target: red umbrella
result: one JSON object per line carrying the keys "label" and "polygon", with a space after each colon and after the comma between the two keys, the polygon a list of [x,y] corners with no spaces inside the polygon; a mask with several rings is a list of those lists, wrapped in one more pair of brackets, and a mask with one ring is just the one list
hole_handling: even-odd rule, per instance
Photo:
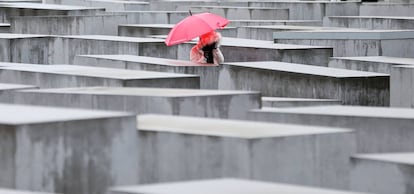
{"label": "red umbrella", "polygon": [[218,29],[225,27],[229,22],[228,20],[220,16],[210,13],[203,13],[199,14],[195,14],[188,17],[184,19],[178,23],[172,28],[167,37],[165,41],[166,46],[170,46],[182,43],[193,39],[204,34],[212,31]]}

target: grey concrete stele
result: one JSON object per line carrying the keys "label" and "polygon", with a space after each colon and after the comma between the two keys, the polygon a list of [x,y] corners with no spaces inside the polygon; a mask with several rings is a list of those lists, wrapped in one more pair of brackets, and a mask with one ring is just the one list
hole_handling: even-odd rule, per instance
{"label": "grey concrete stele", "polygon": [[275,108],[265,108],[253,110],[249,113],[249,119],[256,121],[276,122],[323,126],[344,127],[354,129],[356,133],[357,143],[357,153],[396,152],[414,151],[414,131],[412,126],[414,125],[414,109],[372,107],[352,106],[319,106],[317,107],[307,107],[285,108],[281,109]]}
{"label": "grey concrete stele", "polygon": [[207,117],[226,118],[238,118],[245,119],[247,112],[251,109],[255,109],[260,108],[260,93],[256,92],[241,91],[205,90],[178,89],[160,88],[122,88],[100,87],[89,87],[85,88],[73,88],[30,90],[25,90],[25,92],[15,92],[11,102],[22,104],[31,104],[51,106],[76,107],[80,108],[123,111],[132,112],[138,114],[151,113]]}
{"label": "grey concrete stele", "polygon": [[330,16],[324,18],[323,22],[323,26],[330,27],[356,28],[367,29],[371,29],[382,30],[380,29],[389,30],[395,30],[414,29],[414,17],[407,17],[385,16]]}
{"label": "grey concrete stele", "polygon": [[239,179],[229,178],[224,179],[216,179],[193,181],[154,184],[148,185],[123,186],[111,188],[112,194],[191,194],[203,194],[206,190],[211,194],[226,194],[255,193],[279,193],[312,194],[361,194],[363,193],[341,191],[339,190],[332,190],[320,188],[286,184],[278,183],[274,183],[259,181]]}
{"label": "grey concrete stele", "polygon": [[275,43],[309,45],[320,45],[329,46],[334,47],[333,56],[338,57],[363,56],[382,56],[405,57],[414,57],[414,30],[361,30],[357,29],[355,30],[335,30],[313,31],[300,32],[302,31],[276,32],[274,34],[274,39]]}
{"label": "grey concrete stele", "polygon": [[200,89],[218,89],[218,78],[219,72],[221,68],[219,65],[209,64],[203,64],[193,63],[189,61],[178,60],[162,58],[148,57],[144,56],[126,55],[79,55],[75,57],[74,64],[78,65],[89,66],[103,67],[136,70],[153,71],[175,73],[187,74],[191,74],[200,76]]}
{"label": "grey concrete stele", "polygon": [[129,11],[133,10],[137,11],[142,10],[148,10],[149,6],[149,2],[141,1],[135,1],[119,0],[113,1],[115,0],[44,0],[45,3],[57,4],[70,5],[78,5],[94,7],[103,7],[108,11]]}
{"label": "grey concrete stele", "polygon": [[263,96],[276,97],[311,98],[327,98],[340,100],[343,104],[354,105],[385,106],[389,106],[389,74],[384,74],[340,69],[307,65],[269,61],[262,62],[245,62],[225,63],[222,68],[219,75],[219,89],[242,90],[249,90],[260,91]]}
{"label": "grey concrete stele", "polygon": [[138,183],[138,171],[134,170],[138,168],[136,150],[137,145],[136,132],[136,115],[118,112],[110,112],[42,107],[0,104],[0,145],[1,149],[0,176],[0,187],[13,188],[26,190],[74,194],[98,194],[105,193],[109,186],[113,186]]}
{"label": "grey concrete stele", "polygon": [[260,7],[246,7],[224,6],[191,6],[190,9],[191,10],[202,12],[207,12],[215,14],[231,20],[233,19],[250,20],[264,20],[268,19],[273,20],[289,20],[289,9],[266,8]]}
{"label": "grey concrete stele", "polygon": [[9,102],[13,100],[13,95],[15,91],[19,90],[30,89],[34,89],[38,88],[37,86],[27,85],[12,84],[0,83],[0,100],[3,102]]}
{"label": "grey concrete stele", "polygon": [[0,82],[20,84],[33,84],[41,88],[75,87],[86,86],[142,87],[163,87],[186,88],[199,88],[200,85],[198,76],[193,75],[177,74],[157,72],[132,70],[125,70],[108,68],[90,67],[71,65],[41,65],[33,64],[11,63],[0,63]]}
{"label": "grey concrete stele", "polygon": [[281,108],[286,107],[294,107],[313,106],[334,105],[339,105],[343,103],[339,100],[335,99],[322,99],[302,98],[297,98],[277,97],[262,97],[262,106],[265,107],[277,107]]}
{"label": "grey concrete stele", "polygon": [[391,193],[396,194],[403,194],[414,193],[414,189],[412,186],[414,183],[413,176],[414,178],[414,152],[404,152],[400,153],[393,153],[371,154],[360,154],[352,157],[351,185],[351,189],[354,190],[379,194],[387,194]]}
{"label": "grey concrete stele", "polygon": [[225,177],[233,177],[325,187],[347,189],[349,185],[350,155],[355,152],[355,137],[351,130],[336,128],[310,127],[295,125],[274,124],[244,121],[174,116],[148,115],[138,115],[138,131],[139,145],[137,151],[140,156],[140,183],[151,183]]}
{"label": "grey concrete stele", "polygon": [[391,70],[390,90],[391,94],[390,99],[390,105],[394,107],[414,108],[414,92],[413,94],[414,89],[413,84],[414,70],[414,66],[410,65],[403,65],[399,66],[393,66]]}
{"label": "grey concrete stele", "polygon": [[40,192],[30,191],[16,190],[12,189],[0,188],[0,194],[51,194],[53,193]]}
{"label": "grey concrete stele", "polygon": [[329,67],[346,69],[364,71],[375,72],[382,73],[391,74],[391,70],[393,66],[404,65],[414,65],[414,59],[412,58],[389,57],[385,56],[367,56],[363,57],[335,57],[331,58],[328,65]]}
{"label": "grey concrete stele", "polygon": [[[399,16],[406,17],[410,16],[410,17],[414,16],[414,12],[412,10],[414,9],[414,5],[412,0],[391,0],[390,2],[386,3],[364,3],[360,5],[360,15],[363,16]],[[400,3],[397,1],[407,1],[404,3]],[[409,4],[408,1],[412,1]]]}
{"label": "grey concrete stele", "polygon": [[270,25],[288,25],[297,26],[295,25],[302,26],[322,26],[322,21],[318,20],[271,20],[267,19],[265,20],[230,20],[230,22],[227,27],[234,27],[251,26]]}
{"label": "grey concrete stele", "polygon": [[106,13],[104,8],[90,7],[75,6],[61,5],[48,4],[30,3],[0,3],[0,22],[9,22],[11,17],[22,16],[56,16],[61,15],[59,16],[82,15],[93,15]]}

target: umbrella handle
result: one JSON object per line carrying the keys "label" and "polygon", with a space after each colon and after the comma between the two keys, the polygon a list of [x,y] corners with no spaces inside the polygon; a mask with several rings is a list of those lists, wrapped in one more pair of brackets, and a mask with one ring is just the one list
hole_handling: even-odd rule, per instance
{"label": "umbrella handle", "polygon": [[190,16],[192,16],[192,13],[190,9],[189,12]]}

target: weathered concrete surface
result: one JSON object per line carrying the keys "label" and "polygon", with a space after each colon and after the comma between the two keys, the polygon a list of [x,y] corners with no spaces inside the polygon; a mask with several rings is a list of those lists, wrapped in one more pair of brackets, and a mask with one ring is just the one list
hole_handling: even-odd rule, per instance
{"label": "weathered concrete surface", "polygon": [[392,2],[386,3],[365,3],[361,4],[360,9],[360,15],[363,16],[406,16],[404,17],[410,16],[414,16],[414,12],[412,11],[414,8],[414,4],[410,3],[392,3],[398,1],[396,0],[392,0]]}
{"label": "weathered concrete surface", "polygon": [[3,102],[12,102],[14,98],[14,92],[18,90],[30,89],[34,89],[38,88],[37,86],[27,85],[12,84],[0,83],[0,101]]}
{"label": "weathered concrete surface", "polygon": [[[182,20],[183,19],[189,16],[189,14],[188,10],[186,11],[123,11],[111,12],[107,12],[107,14],[109,14],[120,15],[118,14],[126,15],[127,17],[128,24],[175,24]],[[198,12],[193,12],[193,14],[197,13]]]}
{"label": "weathered concrete surface", "polygon": [[10,24],[8,23],[0,23],[0,33],[10,33]]}
{"label": "weathered concrete surface", "polygon": [[347,188],[349,183],[349,157],[355,150],[354,137],[350,130],[334,128],[310,127],[295,125],[271,124],[266,123],[187,117],[152,115],[140,115],[138,119],[138,134],[140,145],[137,151],[142,159],[140,167],[140,183],[146,183],[226,177],[233,177],[326,187],[341,188]]}
{"label": "weathered concrete surface", "polygon": [[307,31],[318,30],[316,31],[323,30],[350,30],[352,29],[342,28],[327,27],[313,26],[301,26],[279,25],[264,25],[256,26],[250,25],[252,26],[246,26],[238,27],[237,30],[237,37],[240,38],[254,39],[263,40],[274,40],[273,32],[286,31]]}
{"label": "weathered concrete surface", "polygon": [[3,194],[53,194],[51,193],[38,192],[28,191],[16,190],[10,189],[0,188],[0,193]]}
{"label": "weathered concrete surface", "polygon": [[400,66],[396,66],[392,67],[391,71],[390,88],[391,95],[390,98],[390,105],[394,107],[400,107],[413,108],[414,106],[413,80],[413,74],[414,70],[412,66],[410,65],[402,65]]}
{"label": "weathered concrete surface", "polygon": [[268,19],[264,20],[230,20],[230,22],[228,25],[228,27],[234,27],[251,26],[270,25],[287,25],[310,26],[322,26],[322,21],[320,20],[271,20]]}
{"label": "weathered concrete surface", "polygon": [[29,62],[33,61],[36,62],[43,62],[47,61],[48,57],[48,51],[50,39],[54,39],[50,36],[42,35],[18,34],[0,33],[0,61],[4,61]]}
{"label": "weathered concrete surface", "polygon": [[[275,44],[271,41],[256,40],[235,38],[224,37],[220,48],[224,56],[224,61],[227,62],[254,61],[279,61],[296,63],[325,66],[328,64],[328,60],[332,55],[332,48],[323,46],[291,45],[293,44]],[[188,42],[190,43],[181,44],[173,47],[169,47],[170,51],[177,49],[178,54],[177,59],[184,60],[189,60],[189,54],[191,49],[195,44],[195,42]]]}
{"label": "weathered concrete surface", "polygon": [[390,193],[397,194],[402,194],[413,193],[414,189],[412,186],[414,183],[413,177],[414,177],[414,152],[404,152],[402,153],[393,153],[371,154],[363,154],[357,155],[352,158],[352,163],[353,165],[351,173],[351,189],[361,191],[382,194],[386,194]]}
{"label": "weathered concrete surface", "polygon": [[133,169],[137,169],[137,155],[134,151],[137,146],[137,141],[135,127],[136,123],[134,115],[118,112],[110,112],[68,109],[0,104],[0,134],[1,142],[0,185],[2,187],[39,191],[74,194],[95,194],[104,193],[108,187],[112,186],[138,183],[138,171]]}
{"label": "weathered concrete surface", "polygon": [[[120,24],[118,28],[118,34],[119,36],[140,37],[146,37],[152,35],[168,35],[170,31],[174,26],[176,24]],[[222,36],[227,37],[236,37],[237,32],[237,28],[233,27],[226,27],[226,28],[216,31],[220,32]]]}
{"label": "weathered concrete surface", "polygon": [[132,112],[137,114],[150,113],[206,117],[225,118],[238,118],[245,119],[248,110],[260,108],[260,93],[256,92],[242,91],[203,90],[187,89],[151,88],[130,88],[108,87],[85,87],[81,88],[46,89],[38,90],[25,90],[25,92],[16,92],[13,103],[53,106],[74,107],[91,109],[114,110]]}
{"label": "weathered concrete surface", "polygon": [[224,6],[191,6],[190,9],[191,10],[202,12],[207,12],[219,15],[228,19],[249,20],[263,20],[267,19],[276,20],[289,20],[289,9],[266,8],[260,7],[246,7]]}
{"label": "weathered concrete surface", "polygon": [[231,194],[242,193],[248,191],[252,193],[298,193],[296,194],[304,193],[309,194],[313,193],[324,194],[357,194],[359,193],[325,189],[313,187],[307,187],[296,185],[268,182],[239,179],[231,179],[228,178],[224,179],[215,179],[194,181],[167,183],[162,183],[147,185],[125,186],[116,187],[111,189],[112,194],[175,194],[192,193],[196,194],[207,190],[216,194]]}
{"label": "weathered concrete surface", "polygon": [[143,2],[139,1],[113,0],[44,0],[45,3],[57,4],[70,5],[79,5],[93,7],[102,7],[106,9],[108,11],[135,11],[148,10],[149,8],[149,2],[141,1]]}
{"label": "weathered concrete surface", "polygon": [[397,30],[404,29],[414,29],[414,17],[407,17],[385,16],[331,16],[329,17],[325,17],[323,21],[323,25],[329,27],[339,27],[352,28],[375,29],[383,29],[388,30],[393,29]]}
{"label": "weathered concrete surface", "polygon": [[411,138],[414,138],[414,131],[412,127],[414,123],[414,109],[371,107],[349,106],[321,106],[319,107],[287,108],[280,109],[274,108],[267,108],[251,111],[250,119],[271,122],[280,122],[324,126],[343,127],[355,129],[356,133],[358,153],[395,152],[414,151],[414,143]]}
{"label": "weathered concrete surface", "polygon": [[248,6],[257,7],[287,8],[289,9],[290,19],[294,20],[299,19],[322,20],[326,16],[336,16],[359,15],[359,8],[360,2],[356,1],[339,2],[321,1],[250,1]]}
{"label": "weathered concrete surface", "polygon": [[334,56],[337,57],[362,56],[382,56],[405,57],[414,57],[414,31],[408,30],[401,31],[399,30],[357,30],[353,31],[349,30],[344,31],[342,30],[334,30],[330,31],[322,31],[292,32],[294,31],[286,32],[274,32],[275,43],[310,45],[317,45],[332,46],[334,49]]}
{"label": "weathered concrete surface", "polygon": [[78,65],[103,67],[136,70],[153,71],[175,73],[187,74],[191,74],[200,76],[200,88],[205,89],[218,89],[218,78],[220,69],[220,66],[212,64],[203,64],[193,63],[189,61],[175,60],[174,59],[158,58],[141,56],[129,55],[80,55],[75,57],[74,64]]}
{"label": "weathered concrete surface", "polygon": [[262,97],[262,106],[265,107],[277,107],[281,108],[288,107],[294,107],[313,106],[334,105],[340,105],[342,102],[340,100],[332,99],[322,99],[302,98],[297,98],[277,97]]}
{"label": "weathered concrete surface", "polygon": [[31,3],[0,3],[0,22],[9,22],[10,17],[21,16],[52,16],[52,15],[56,16],[58,15],[62,16],[77,15],[92,15],[101,14],[105,12],[105,8],[89,7],[76,6],[60,5],[47,4]]}
{"label": "weathered concrete surface", "polygon": [[219,75],[219,89],[232,89],[261,91],[263,96],[280,97],[309,98],[328,98],[341,100],[345,104],[377,106],[389,106],[389,75],[369,72],[347,70],[332,68],[281,62],[268,61],[266,62],[243,62],[225,63]]}
{"label": "weathered concrete surface", "polygon": [[107,15],[87,16],[81,15],[83,16],[38,16],[14,17],[10,19],[12,33],[31,34],[63,35],[96,35],[94,34],[103,35],[117,35],[117,28],[120,23],[127,23],[127,15]]}
{"label": "weathered concrete surface", "polygon": [[356,70],[374,72],[382,73],[391,74],[391,67],[399,65],[414,65],[414,59],[410,58],[391,57],[383,56],[368,56],[364,57],[335,57],[331,58],[328,67]]}
{"label": "weathered concrete surface", "polygon": [[41,88],[71,87],[90,86],[107,86],[130,87],[152,87],[195,88],[199,88],[199,77],[194,75],[177,74],[157,72],[132,70],[126,70],[107,68],[90,67],[70,65],[42,65],[13,63],[0,63],[0,82],[20,84],[33,84]]}

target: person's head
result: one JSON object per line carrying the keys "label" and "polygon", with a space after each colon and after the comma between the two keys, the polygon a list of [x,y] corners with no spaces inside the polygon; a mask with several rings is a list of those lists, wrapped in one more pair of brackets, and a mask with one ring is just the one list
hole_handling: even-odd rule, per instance
{"label": "person's head", "polygon": [[201,45],[205,45],[210,44],[210,43],[219,41],[220,37],[221,37],[220,34],[215,31],[210,31],[212,32],[209,32],[200,36],[199,41]]}

